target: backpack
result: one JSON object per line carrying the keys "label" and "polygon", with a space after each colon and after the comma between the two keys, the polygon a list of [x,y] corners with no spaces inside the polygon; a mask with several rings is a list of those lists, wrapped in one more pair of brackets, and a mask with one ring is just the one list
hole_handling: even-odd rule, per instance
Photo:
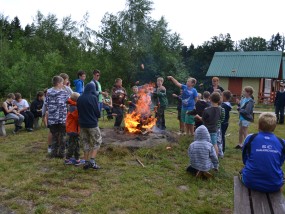
{"label": "backpack", "polygon": [[[247,144],[245,146],[243,150],[243,155],[245,155],[245,153],[249,156],[251,152],[251,144],[254,139],[258,134],[259,133],[254,133],[256,134],[252,134],[249,139]],[[280,143],[281,143],[282,147],[282,154],[285,155],[285,145],[284,141],[280,138],[276,136]]]}

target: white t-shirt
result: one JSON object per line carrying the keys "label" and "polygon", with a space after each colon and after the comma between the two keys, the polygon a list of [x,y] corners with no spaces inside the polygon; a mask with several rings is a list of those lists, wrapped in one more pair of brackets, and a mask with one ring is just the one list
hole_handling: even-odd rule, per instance
{"label": "white t-shirt", "polygon": [[28,102],[24,99],[23,99],[19,102],[18,102],[15,100],[14,99],[13,104],[17,106],[19,108],[16,110],[20,110],[27,107],[29,108],[29,106]]}

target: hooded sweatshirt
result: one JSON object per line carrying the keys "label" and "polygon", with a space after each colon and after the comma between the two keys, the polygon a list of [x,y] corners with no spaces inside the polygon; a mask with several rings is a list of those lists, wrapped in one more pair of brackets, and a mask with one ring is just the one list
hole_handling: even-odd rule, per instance
{"label": "hooded sweatshirt", "polygon": [[70,98],[69,98],[67,102],[68,106],[68,110],[66,122],[66,133],[70,136],[78,136],[79,130],[78,118],[77,103]]}
{"label": "hooded sweatshirt", "polygon": [[98,105],[98,100],[95,91],[95,84],[93,83],[88,83],[85,88],[83,94],[78,98],[77,103],[77,107],[79,118],[79,122],[80,128],[94,128],[98,127],[98,118],[100,118],[100,111]]}
{"label": "hooded sweatshirt", "polygon": [[77,79],[73,81],[75,88],[75,92],[79,93],[81,95],[83,93],[84,89],[84,83],[81,79]]}
{"label": "hooded sweatshirt", "polygon": [[230,102],[223,102],[221,105],[221,107],[225,109],[225,117],[223,122],[222,120],[222,124],[228,123],[229,121],[230,116],[229,112],[232,110],[232,106],[231,106]]}
{"label": "hooded sweatshirt", "polygon": [[49,88],[47,92],[46,103],[46,107],[48,111],[48,125],[61,124],[65,124],[66,120],[67,112],[67,107],[66,102],[69,96],[68,92],[62,89]]}
{"label": "hooded sweatshirt", "polygon": [[212,169],[213,168],[217,169],[219,165],[217,156],[214,148],[212,144],[211,143],[210,135],[207,129],[203,124],[196,129],[195,134],[195,141],[189,145],[188,152],[188,153],[190,160],[190,165],[194,168],[200,171],[208,171]]}

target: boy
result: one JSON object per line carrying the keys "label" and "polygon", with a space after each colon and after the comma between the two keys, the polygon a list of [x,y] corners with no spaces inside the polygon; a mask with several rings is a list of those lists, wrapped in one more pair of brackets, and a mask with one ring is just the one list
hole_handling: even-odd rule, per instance
{"label": "boy", "polygon": [[275,112],[277,119],[277,123],[282,124],[284,124],[284,112],[285,102],[285,98],[284,83],[280,84],[280,89],[276,94],[275,100],[274,103],[275,108]]}
{"label": "boy", "polygon": [[98,126],[98,119],[101,113],[99,109],[98,101],[95,90],[95,83],[88,83],[85,88],[83,93],[77,100],[77,106],[79,119],[80,133],[80,137],[81,141],[84,146],[84,155],[85,163],[83,167],[86,170],[90,168],[95,170],[100,169],[99,165],[95,161],[96,156],[102,142],[102,139],[99,127]]}
{"label": "boy", "polygon": [[18,107],[15,105],[13,105],[13,100],[15,99],[15,95],[13,93],[9,93],[5,102],[3,102],[2,106],[4,111],[5,119],[13,119],[15,124],[15,128],[13,131],[14,134],[18,132],[22,127],[21,125],[24,120],[24,116],[20,114],[17,110]]}
{"label": "boy", "polygon": [[64,158],[65,152],[65,145],[64,138],[66,131],[65,123],[66,123],[67,110],[67,106],[66,102],[70,94],[64,89],[63,81],[64,82],[63,78],[59,76],[54,76],[52,80],[53,88],[48,89],[47,93],[46,102],[46,107],[48,114],[48,126],[52,134],[51,157],[54,158]]}
{"label": "boy", "polygon": [[133,94],[131,94],[129,104],[129,108],[128,113],[130,114],[134,111],[135,111],[137,103],[139,99],[138,90],[138,85],[137,87],[136,85],[132,87]]}
{"label": "boy", "polygon": [[[66,122],[66,132],[69,137],[68,144],[68,150],[65,161],[63,162],[67,165],[69,165],[73,164],[77,166],[81,164],[80,158],[80,154],[79,133],[78,115],[77,104],[77,100],[80,95],[79,93],[75,92],[73,92],[67,102],[68,106],[68,110]],[[75,160],[73,162],[72,157],[74,155]]]}
{"label": "boy", "polygon": [[112,89],[112,97],[113,109],[113,113],[115,113],[117,115],[115,119],[114,128],[117,130],[119,130],[122,122],[123,120],[123,115],[125,106],[124,103],[127,98],[127,94],[126,90],[122,87],[122,79],[118,78],[116,79],[115,80],[115,84],[113,88]]}
{"label": "boy", "polygon": [[239,116],[239,144],[234,148],[239,149],[241,149],[243,145],[243,142],[245,138],[248,134],[248,128],[250,124],[253,120],[253,118],[252,113],[253,115],[254,102],[252,98],[253,90],[254,89],[250,86],[246,86],[243,90],[243,94],[244,98],[239,102],[239,106],[241,106],[238,108]]}
{"label": "boy", "polygon": [[222,95],[223,101],[221,105],[225,112],[225,118],[222,122],[221,125],[222,143],[223,143],[222,150],[224,154],[225,151],[225,135],[229,124],[230,112],[232,109],[231,103],[229,102],[231,98],[231,92],[228,90],[224,91],[223,91]]}
{"label": "boy", "polygon": [[201,175],[207,177],[211,177],[211,175],[208,171],[212,169],[218,170],[219,164],[218,158],[213,145],[211,144],[211,140],[210,135],[207,129],[204,125],[200,125],[195,131],[195,141],[189,145],[188,152],[188,153],[190,160],[190,166],[186,170],[197,177]]}
{"label": "boy", "polygon": [[259,115],[258,125],[259,133],[247,136],[244,142],[243,150],[242,155],[244,165],[245,165],[241,172],[241,180],[244,185],[248,188],[254,190],[264,192],[275,192],[280,191],[284,183],[283,173],[282,168],[284,161],[285,155],[284,151],[285,141],[273,134],[276,127],[276,116],[272,113],[265,112]]}
{"label": "boy", "polygon": [[34,116],[30,111],[29,109],[30,107],[27,101],[28,100],[23,99],[21,94],[19,93],[15,93],[15,99],[12,103],[18,107],[17,109],[19,113],[23,115],[25,119],[24,118],[25,126],[26,130],[29,132],[33,131],[33,126]]}
{"label": "boy", "polygon": [[40,91],[37,94],[36,98],[31,104],[31,109],[30,109],[34,116],[34,128],[38,128],[38,126],[39,128],[38,119],[42,117],[42,110],[44,102],[44,92]]}
{"label": "boy", "polygon": [[103,95],[103,108],[107,113],[107,118],[108,120],[113,119],[112,110],[113,106],[112,104],[112,100],[110,96],[109,95],[109,91],[107,90],[105,90],[105,93]]}
{"label": "boy", "polygon": [[70,96],[73,92],[71,88],[70,87],[69,76],[65,73],[61,73],[59,76],[63,78],[63,90],[67,91],[67,92],[69,95]]}
{"label": "boy", "polygon": [[182,102],[182,97],[181,97],[183,90],[182,92],[182,88],[180,91],[180,95],[172,94],[173,97],[177,99],[177,118],[179,122],[179,124],[180,130],[178,134],[184,134],[185,128],[184,129],[184,124],[181,120],[181,116]]}
{"label": "boy", "polygon": [[165,115],[164,113],[166,108],[168,104],[168,101],[166,95],[166,89],[163,85],[164,80],[162,77],[158,77],[160,78],[157,78],[157,88],[155,92],[153,92],[153,97],[156,101],[157,107],[157,109],[155,113],[155,116],[157,119],[156,125],[159,129],[164,130],[166,129],[165,122]]}
{"label": "boy", "polygon": [[170,76],[166,77],[173,82],[176,86],[182,89],[182,102],[181,119],[184,124],[185,124],[186,130],[186,134],[190,135],[190,133],[193,137],[194,133],[194,116],[186,113],[188,111],[190,111],[194,109],[198,94],[196,89],[194,87],[196,83],[196,79],[192,78],[188,78],[186,85],[179,83],[174,77]]}
{"label": "boy", "polygon": [[210,97],[211,102],[211,106],[205,109],[202,116],[203,123],[207,128],[210,134],[211,139],[211,143],[212,143],[216,151],[217,156],[219,154],[218,149],[217,143],[218,137],[218,123],[220,119],[221,121],[223,110],[222,112],[222,108],[219,106],[220,98],[221,98],[219,93],[217,92],[213,92]]}
{"label": "boy", "polygon": [[81,95],[83,93],[84,89],[84,80],[86,79],[86,75],[85,71],[78,71],[77,73],[78,79],[74,80],[75,90],[75,92],[79,93]]}

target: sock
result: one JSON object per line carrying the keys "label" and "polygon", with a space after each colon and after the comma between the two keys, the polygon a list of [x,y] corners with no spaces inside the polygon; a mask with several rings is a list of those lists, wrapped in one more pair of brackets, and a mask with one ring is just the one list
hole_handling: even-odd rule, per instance
{"label": "sock", "polygon": [[91,164],[95,164],[95,159],[94,158],[90,158],[90,162]]}

